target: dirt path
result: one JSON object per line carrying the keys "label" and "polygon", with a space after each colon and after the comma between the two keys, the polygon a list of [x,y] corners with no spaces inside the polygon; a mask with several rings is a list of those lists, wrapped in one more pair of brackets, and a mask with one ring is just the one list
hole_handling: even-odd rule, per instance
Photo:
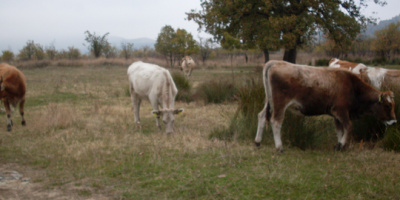
{"label": "dirt path", "polygon": [[[79,196],[78,191],[84,189],[90,191],[90,188],[82,188],[74,186],[74,184],[69,184],[60,188],[50,189],[46,186],[45,181],[46,179],[44,171],[32,169],[22,166],[15,164],[0,164],[0,200],[34,200],[39,199],[43,200],[48,199],[57,200],[82,199],[105,200],[110,198],[103,195],[99,195],[91,193],[89,196],[85,197]],[[38,178],[44,180],[40,182],[33,182],[32,179],[34,178]]]}

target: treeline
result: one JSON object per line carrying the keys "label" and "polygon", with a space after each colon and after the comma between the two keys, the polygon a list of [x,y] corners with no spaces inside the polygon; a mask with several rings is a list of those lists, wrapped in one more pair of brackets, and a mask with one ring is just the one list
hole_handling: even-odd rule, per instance
{"label": "treeline", "polygon": [[379,64],[400,64],[400,22],[392,23],[380,30],[375,31],[374,37],[368,37],[362,34],[359,34],[349,47],[343,47],[328,39],[321,43],[316,44],[312,51],[316,52],[323,53],[330,57],[334,57],[347,58],[351,60],[358,60],[359,62]]}
{"label": "treeline", "polygon": [[[204,65],[207,60],[214,59],[222,59],[226,60],[241,56],[247,63],[248,57],[260,59],[264,53],[259,49],[227,49],[216,43],[212,39],[199,37],[198,41],[194,40],[192,35],[183,29],[174,30],[171,26],[167,25],[161,29],[154,47],[145,46],[140,49],[134,49],[134,43],[121,43],[119,48],[110,44],[107,39],[108,33],[101,35],[97,35],[88,31],[85,32],[85,40],[90,54],[83,54],[79,49],[72,46],[67,49],[57,50],[53,44],[46,46],[36,43],[33,40],[27,41],[25,46],[21,49],[17,55],[8,50],[3,51],[0,58],[2,62],[39,60],[58,60],[63,59],[74,60],[92,58],[121,58],[127,60],[133,58],[164,58],[170,67],[176,66],[181,58],[186,55],[194,56],[200,62]],[[350,46],[344,46],[324,36],[305,46],[302,51],[312,54],[317,55],[321,58],[329,58],[336,57],[363,63],[368,64],[380,65],[387,64],[400,64],[400,22],[390,24],[386,27],[375,32],[374,37],[367,37],[360,33]],[[326,65],[324,59],[322,65]]]}

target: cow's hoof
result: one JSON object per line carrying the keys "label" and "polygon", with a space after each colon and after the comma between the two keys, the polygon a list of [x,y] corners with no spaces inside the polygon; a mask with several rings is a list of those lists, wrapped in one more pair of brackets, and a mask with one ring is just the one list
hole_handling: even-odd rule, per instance
{"label": "cow's hoof", "polygon": [[284,153],[284,149],[282,148],[276,148],[276,152],[279,154],[280,154]]}
{"label": "cow's hoof", "polygon": [[23,121],[21,122],[22,126],[26,126],[26,121]]}
{"label": "cow's hoof", "polygon": [[7,131],[10,132],[11,130],[11,126],[12,128],[11,124],[8,124],[7,127]]}
{"label": "cow's hoof", "polygon": [[334,150],[338,151],[342,151],[344,149],[342,144],[340,143],[339,143],[334,146]]}
{"label": "cow's hoof", "polygon": [[256,147],[260,147],[260,142],[255,142]]}

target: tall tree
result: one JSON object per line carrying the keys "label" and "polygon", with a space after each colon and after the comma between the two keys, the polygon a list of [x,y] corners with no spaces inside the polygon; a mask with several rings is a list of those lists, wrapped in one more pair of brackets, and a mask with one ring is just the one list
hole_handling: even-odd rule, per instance
{"label": "tall tree", "polygon": [[160,53],[170,60],[170,66],[173,66],[174,60],[175,58],[179,59],[185,55],[188,55],[196,53],[199,51],[199,48],[196,41],[194,40],[192,35],[185,30],[179,28],[175,31],[171,26],[167,25],[161,29],[161,31],[158,36],[155,46],[156,51]]}
{"label": "tall tree", "polygon": [[[265,61],[269,61],[269,55],[268,50],[280,48],[285,48],[284,60],[295,63],[297,53],[297,49],[308,43],[312,38],[317,28],[328,34],[331,39],[343,46],[350,45],[352,41],[360,31],[363,25],[372,20],[366,17],[360,13],[361,8],[366,7],[369,0],[359,0],[360,4],[356,4],[355,0],[265,0],[261,1],[247,0],[238,1],[234,0],[201,0],[202,10],[198,12],[194,10],[188,13],[188,20],[193,20],[199,25],[199,29],[203,29],[213,35],[216,41],[220,41],[226,36],[235,37],[244,45],[241,47],[257,47],[264,52]],[[381,5],[385,4],[385,0],[373,0],[373,2]]]}
{"label": "tall tree", "polygon": [[125,58],[125,59],[129,59],[133,54],[133,50],[134,44],[135,43],[123,42],[121,44],[121,56]]}
{"label": "tall tree", "polygon": [[374,34],[375,36],[375,40],[373,41],[372,48],[380,58],[387,60],[390,60],[392,55],[399,52],[400,50],[400,22],[396,22],[398,23],[392,23],[388,25],[388,26],[381,30],[376,31]]}
{"label": "tall tree", "polygon": [[176,34],[174,29],[171,26],[167,25],[161,29],[161,31],[158,36],[157,39],[155,46],[156,51],[160,53],[166,57],[167,58],[169,58],[170,65],[172,68],[173,64],[173,57],[174,49],[175,45],[173,41],[176,36],[174,35]]}
{"label": "tall tree", "polygon": [[30,41],[27,41],[26,45],[20,50],[18,55],[19,59],[24,60],[31,60],[33,57],[35,53],[35,50],[36,46],[33,40],[28,40]]}
{"label": "tall tree", "polygon": [[85,40],[89,45],[89,50],[93,53],[96,58],[100,57],[104,50],[107,46],[108,45],[107,36],[110,34],[108,33],[104,34],[103,36],[97,35],[94,32],[93,34],[88,31],[85,31],[86,37],[85,35]]}

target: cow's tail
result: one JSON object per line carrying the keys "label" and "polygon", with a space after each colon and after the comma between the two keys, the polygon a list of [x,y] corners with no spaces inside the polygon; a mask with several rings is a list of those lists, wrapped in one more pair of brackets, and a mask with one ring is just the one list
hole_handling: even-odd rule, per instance
{"label": "cow's tail", "polygon": [[263,70],[263,80],[265,91],[266,97],[265,102],[267,105],[267,113],[266,115],[268,122],[271,115],[272,111],[271,107],[273,107],[271,86],[269,78],[269,72],[270,68],[276,63],[274,61],[270,61],[266,63]]}

